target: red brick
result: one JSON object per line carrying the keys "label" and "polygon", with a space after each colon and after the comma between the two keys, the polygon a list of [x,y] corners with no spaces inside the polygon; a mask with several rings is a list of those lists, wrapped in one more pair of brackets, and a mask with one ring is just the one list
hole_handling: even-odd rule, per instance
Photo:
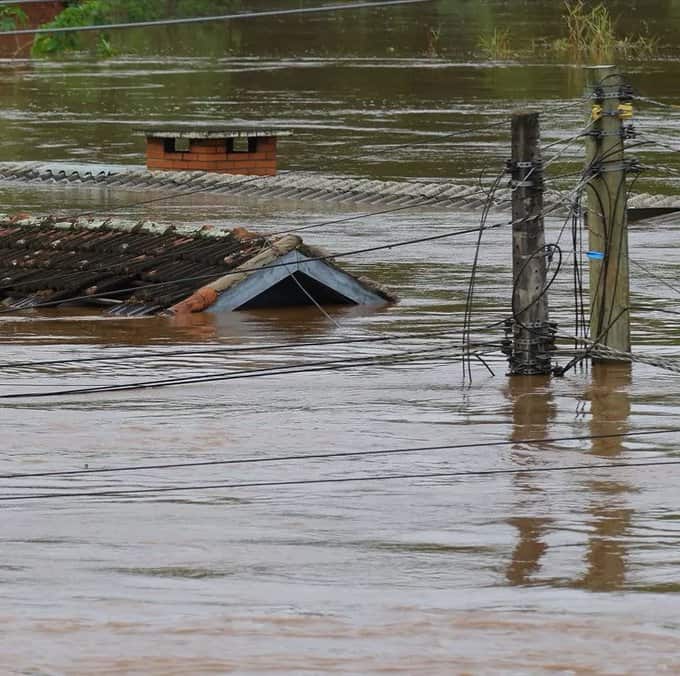
{"label": "red brick", "polygon": [[192,144],[191,151],[192,153],[211,154],[219,154],[226,153],[226,147],[224,143],[218,146],[210,145],[204,145],[201,143],[195,142]]}
{"label": "red brick", "polygon": [[243,162],[248,160],[248,154],[244,153],[238,153],[228,152],[226,160],[234,162]]}
{"label": "red brick", "polygon": [[161,160],[156,159],[147,161],[147,166],[149,169],[168,170],[181,170],[180,168],[181,162],[170,160]]}
{"label": "red brick", "polygon": [[227,152],[227,159],[230,161],[240,161],[238,162],[247,161],[250,157],[250,153],[234,152]]}
{"label": "red brick", "polygon": [[258,169],[258,168],[267,169],[272,169],[276,168],[275,162],[268,160],[262,160],[260,161],[253,161],[251,164],[252,167]]}
{"label": "red brick", "polygon": [[245,165],[247,163],[228,160],[224,163],[224,169],[229,170],[237,171]]}
{"label": "red brick", "polygon": [[146,151],[147,157],[153,158],[160,159],[164,157],[164,144],[161,142],[154,139],[148,139],[147,144]]}
{"label": "red brick", "polygon": [[199,162],[191,162],[183,160],[179,160],[172,163],[173,169],[180,171],[202,171],[206,170],[205,163]]}
{"label": "red brick", "polygon": [[201,162],[205,161],[209,162],[220,161],[227,161],[227,156],[226,152],[220,153],[212,153],[192,152],[190,153],[183,153],[182,158],[185,161],[197,161]]}
{"label": "red brick", "polygon": [[226,162],[224,161],[202,161],[200,162],[192,162],[188,165],[192,170],[213,171],[217,171],[227,169]]}

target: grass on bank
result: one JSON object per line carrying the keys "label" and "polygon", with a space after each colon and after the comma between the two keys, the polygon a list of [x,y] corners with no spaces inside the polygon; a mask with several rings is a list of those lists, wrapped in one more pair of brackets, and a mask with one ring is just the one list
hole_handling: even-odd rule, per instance
{"label": "grass on bank", "polygon": [[[78,3],[70,5],[57,15],[55,19],[41,27],[57,28],[85,26],[112,23],[152,21],[168,17],[197,16],[219,12],[231,12],[242,8],[242,0],[164,0],[82,0]],[[95,34],[69,33],[36,36],[32,50],[32,56],[37,57],[58,56],[68,52],[78,52],[88,50],[104,57],[113,55],[114,51],[107,32],[102,31]]]}
{"label": "grass on bank", "polygon": [[657,56],[660,50],[658,38],[647,35],[617,37],[615,20],[604,3],[600,3],[588,10],[584,0],[565,0],[563,20],[566,35],[553,41],[537,40],[533,42],[531,50],[524,53],[513,48],[509,30],[494,29],[493,33],[482,35],[478,41],[478,49],[483,57],[492,60],[505,60],[518,56],[526,56],[537,55],[566,57],[578,63],[588,62],[595,64],[602,64],[620,59],[629,60],[638,60]]}

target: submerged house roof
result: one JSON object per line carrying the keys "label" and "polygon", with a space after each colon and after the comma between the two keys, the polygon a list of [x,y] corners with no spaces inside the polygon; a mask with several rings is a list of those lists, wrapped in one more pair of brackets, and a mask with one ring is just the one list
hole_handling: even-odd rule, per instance
{"label": "submerged house roof", "polygon": [[97,305],[105,307],[109,313],[131,316],[208,311],[226,311],[243,309],[318,304],[382,304],[396,300],[390,292],[370,280],[353,276],[292,234],[269,238],[242,228],[228,230],[207,226],[191,229],[151,223],[86,219],[59,221],[52,218],[0,217],[0,305],[7,309],[20,309],[42,305]]}

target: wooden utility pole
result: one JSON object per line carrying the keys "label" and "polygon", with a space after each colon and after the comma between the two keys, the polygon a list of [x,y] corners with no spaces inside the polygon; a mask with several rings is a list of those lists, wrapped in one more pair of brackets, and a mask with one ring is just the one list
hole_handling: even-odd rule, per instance
{"label": "wooden utility pole", "polygon": [[632,105],[624,87],[624,82],[614,66],[598,66],[587,69],[587,122],[585,179],[587,183],[587,203],[586,222],[589,233],[590,286],[590,337],[601,344],[626,353],[630,351],[629,286],[626,168],[624,161],[624,142],[625,134],[623,120],[632,117]]}
{"label": "wooden utility pole", "polygon": [[512,158],[508,167],[512,177],[513,286],[512,301],[513,320],[507,326],[508,332],[512,331],[512,340],[507,341],[511,375],[526,375],[549,374],[551,370],[551,354],[554,342],[554,326],[548,322],[548,300],[546,290],[546,260],[552,249],[545,247],[543,211],[543,174],[539,143],[540,134],[538,113],[519,111],[512,115]]}

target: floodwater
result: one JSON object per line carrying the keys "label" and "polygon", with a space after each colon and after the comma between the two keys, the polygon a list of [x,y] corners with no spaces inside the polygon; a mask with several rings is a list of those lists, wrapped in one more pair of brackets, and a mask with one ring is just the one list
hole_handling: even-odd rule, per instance
{"label": "floodwater", "polygon": [[[465,384],[458,352],[475,236],[468,235],[346,259],[347,268],[393,287],[401,303],[377,310],[328,308],[330,318],[313,308],[195,316],[185,320],[108,318],[80,307],[0,316],[2,363],[0,394],[28,393],[24,398],[0,399],[1,475],[441,446],[453,447],[393,454],[3,479],[0,498],[51,493],[52,499],[3,501],[0,627],[1,674],[442,673],[677,673],[680,669],[679,466],[624,467],[532,473],[537,468],[678,460],[678,433],[526,444],[526,439],[580,437],[680,428],[678,376],[643,364],[578,367],[561,379],[508,378],[498,352],[472,362],[472,385]],[[567,64],[491,64],[463,58],[424,58],[418,45],[438,16],[403,9],[393,24],[378,25],[375,44],[362,23],[354,56],[333,42],[314,52],[327,18],[291,32],[300,50],[282,48],[286,24],[273,21],[241,55],[120,56],[109,61],[4,62],[1,86],[2,159],[141,163],[141,141],[130,133],[143,121],[260,121],[294,129],[295,136],[282,142],[284,167],[348,175],[477,181],[481,170],[496,176],[509,152],[506,128],[485,129],[432,144],[406,144],[501,120],[520,102],[543,109],[544,142],[566,141],[582,128],[579,69]],[[204,194],[135,208],[148,194],[27,188],[0,186],[0,209],[72,212],[95,207],[132,217],[247,227],[272,232],[371,211],[303,202],[254,202]],[[633,341],[640,353],[676,357],[680,336],[674,281],[680,272],[679,220],[631,226],[630,257],[654,275],[632,266]],[[333,251],[356,249],[479,224],[479,213],[413,209],[310,230],[304,239]],[[420,361],[210,382],[159,389],[47,397],[34,396],[63,389],[248,370],[407,351],[424,351]],[[507,316],[511,281],[509,230],[501,228],[484,236],[474,299],[473,336],[493,350],[502,333],[482,328]],[[630,78],[645,96],[672,102],[665,87],[677,80],[677,61],[631,65]],[[674,192],[677,156],[652,146],[638,149],[652,168],[636,187]],[[550,293],[550,306],[563,334],[573,335],[571,268],[566,263]],[[636,123],[640,131],[676,144],[678,110],[644,107]],[[496,470],[527,470],[520,473],[316,484],[321,479]],[[118,355],[113,361],[9,368],[7,363]],[[582,148],[578,140],[554,163],[554,175],[578,170]],[[155,494],[66,497],[69,492],[93,493],[151,488],[178,489]],[[548,218],[546,239],[569,248],[562,220]],[[319,343],[394,335],[385,343]],[[405,46],[406,54],[372,53],[391,43]],[[290,484],[215,489],[215,485],[278,482]]]}

